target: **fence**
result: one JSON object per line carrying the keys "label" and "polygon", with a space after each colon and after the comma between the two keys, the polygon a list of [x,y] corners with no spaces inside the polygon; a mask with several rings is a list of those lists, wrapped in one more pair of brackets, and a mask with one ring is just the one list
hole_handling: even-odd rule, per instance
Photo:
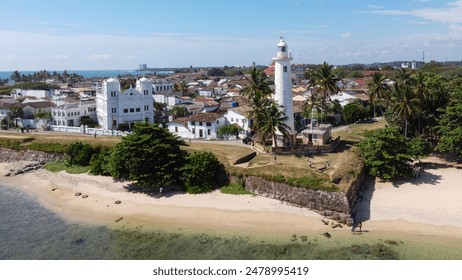
{"label": "fence", "polygon": [[100,136],[124,136],[128,135],[128,132],[113,130],[108,130],[93,128],[89,128],[86,126],[75,127],[65,126],[51,125],[49,127],[51,131],[65,132],[70,133],[76,133],[93,135]]}

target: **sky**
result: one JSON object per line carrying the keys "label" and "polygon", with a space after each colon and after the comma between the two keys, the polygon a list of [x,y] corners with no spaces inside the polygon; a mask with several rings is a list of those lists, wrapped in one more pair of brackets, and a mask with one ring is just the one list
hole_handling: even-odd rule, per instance
{"label": "sky", "polygon": [[445,1],[441,0],[219,0],[65,0],[22,0],[8,1],[2,0],[0,22],[0,71],[23,70],[123,70],[136,69],[141,64],[146,64],[150,67],[228,66],[257,64],[268,65],[276,54],[279,38],[283,36],[293,57],[293,63],[319,64],[325,61],[334,65],[396,61],[401,60],[421,60],[425,51],[425,61],[462,60],[462,0]]}

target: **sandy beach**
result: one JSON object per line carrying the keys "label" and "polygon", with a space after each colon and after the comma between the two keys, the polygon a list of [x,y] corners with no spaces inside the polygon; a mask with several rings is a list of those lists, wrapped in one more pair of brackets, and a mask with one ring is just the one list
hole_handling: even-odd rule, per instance
{"label": "sandy beach", "polygon": [[[10,170],[28,164],[26,162],[0,163],[0,183],[18,188],[34,196],[44,206],[71,221],[95,224],[113,224],[144,225],[177,228],[181,227],[220,230],[231,232],[279,233],[341,231],[346,232],[350,230],[346,227],[333,229],[320,221],[324,218],[313,211],[288,205],[276,200],[250,195],[227,195],[216,191],[206,194],[195,195],[166,193],[163,197],[128,192],[124,187],[128,182],[114,182],[111,177],[95,176],[84,174],[73,175],[63,172],[53,173],[42,169],[29,173],[12,177],[3,176]],[[449,165],[436,158],[427,158],[426,169],[420,177],[407,182],[372,182],[362,196],[362,201],[356,209],[364,222],[362,227],[368,231],[389,231],[431,236],[462,237],[462,189],[458,180],[462,178],[459,166]]]}

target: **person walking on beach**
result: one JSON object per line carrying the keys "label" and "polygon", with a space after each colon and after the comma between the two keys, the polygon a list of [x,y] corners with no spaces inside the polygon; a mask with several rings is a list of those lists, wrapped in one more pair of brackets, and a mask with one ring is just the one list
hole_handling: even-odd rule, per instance
{"label": "person walking on beach", "polygon": [[159,192],[159,197],[162,197],[163,189],[164,188],[160,187]]}

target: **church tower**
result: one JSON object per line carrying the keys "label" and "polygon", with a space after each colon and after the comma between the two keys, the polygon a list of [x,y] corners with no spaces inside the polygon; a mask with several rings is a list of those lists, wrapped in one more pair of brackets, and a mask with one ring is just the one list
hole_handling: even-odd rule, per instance
{"label": "church tower", "polygon": [[[282,37],[281,38],[277,46],[278,50],[276,57],[272,58],[275,64],[275,100],[284,112],[287,117],[286,124],[290,129],[289,133],[295,138],[296,132],[294,125],[293,103],[292,96],[291,64],[291,60],[293,59],[288,51],[288,47]],[[293,139],[287,139],[293,143]]]}

